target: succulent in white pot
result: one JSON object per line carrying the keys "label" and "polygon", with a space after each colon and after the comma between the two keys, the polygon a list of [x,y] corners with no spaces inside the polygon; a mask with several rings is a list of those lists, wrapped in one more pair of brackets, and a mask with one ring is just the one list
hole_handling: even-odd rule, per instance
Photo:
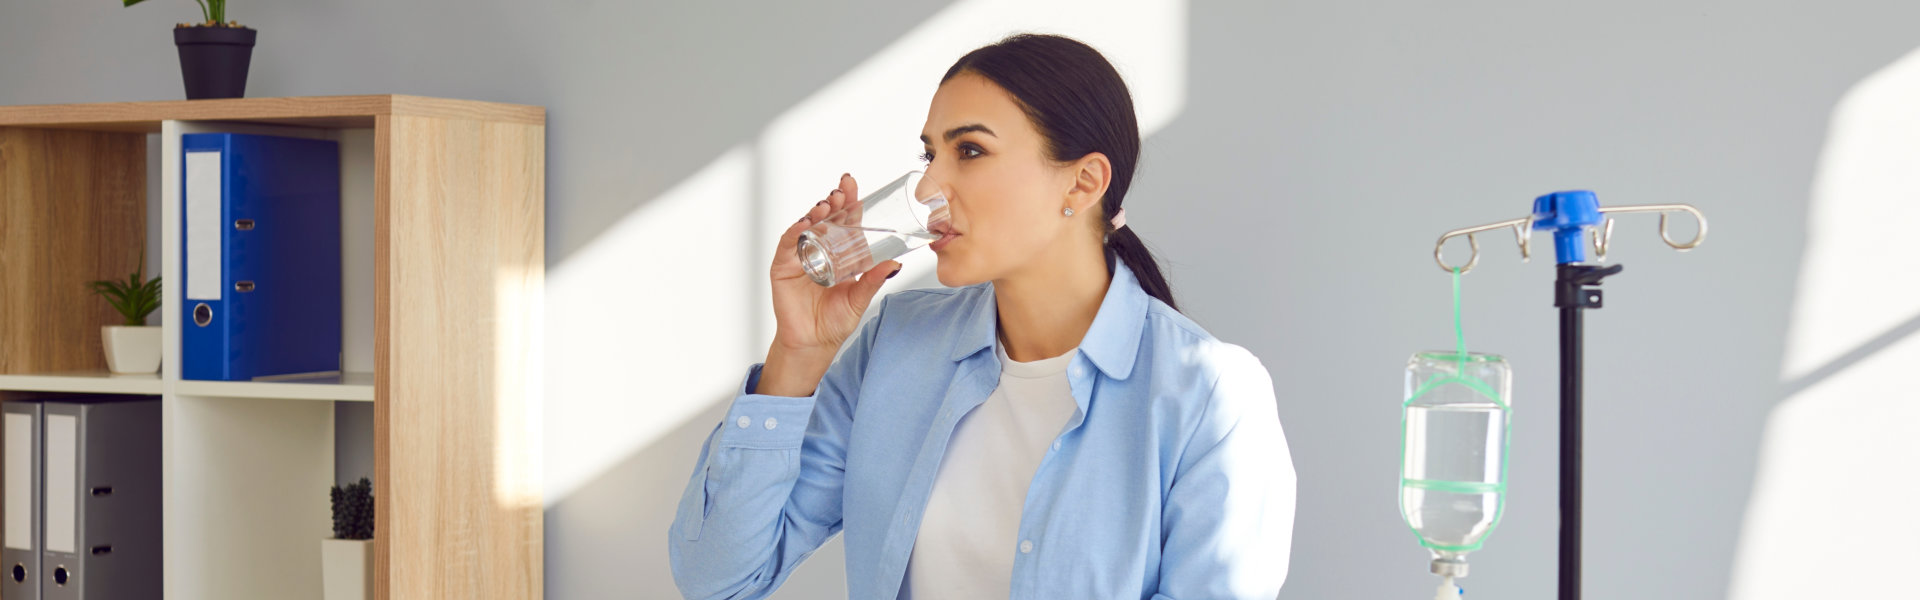
{"label": "succulent in white pot", "polygon": [[89,284],[93,292],[105,298],[126,319],[123,325],[102,326],[102,342],[110,372],[118,374],[151,374],[158,371],[162,352],[161,327],[144,325],[146,317],[160,307],[161,278],[144,279],[144,251],[140,260],[140,265],[125,281],[111,280],[94,281]]}

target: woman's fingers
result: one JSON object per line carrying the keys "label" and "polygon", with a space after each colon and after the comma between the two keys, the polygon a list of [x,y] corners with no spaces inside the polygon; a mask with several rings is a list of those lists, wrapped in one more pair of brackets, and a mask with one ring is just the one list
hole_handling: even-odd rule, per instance
{"label": "woman's fingers", "polygon": [[795,250],[800,236],[807,230],[823,220],[832,211],[831,202],[822,200],[809,209],[799,220],[789,226],[782,234],[777,245],[770,272],[770,276],[775,280],[782,280],[796,278],[804,275],[804,270],[800,264]]}
{"label": "woman's fingers", "polygon": [[847,282],[840,284],[854,288],[848,292],[854,305],[863,311],[870,302],[872,298],[884,284],[886,280],[902,266],[898,261],[889,260],[882,263],[860,275],[856,281]]}
{"label": "woman's fingers", "polygon": [[777,267],[783,263],[792,262],[797,267],[797,258],[795,253],[798,237],[816,222],[810,210],[809,215],[802,218],[789,226],[782,234],[777,245],[773,263]]}
{"label": "woman's fingers", "polygon": [[846,199],[853,197],[857,190],[853,178],[849,175],[843,174],[837,187],[829,193],[825,199],[810,207],[802,217],[786,229],[780,237],[773,262],[774,276],[779,279],[787,271],[799,269],[798,261],[794,251],[800,235],[809,228],[837,212],[850,203]]}
{"label": "woman's fingers", "polygon": [[799,221],[790,226],[787,231],[783,232],[778,250],[785,252],[790,252],[793,246],[797,244],[797,238],[800,232],[820,221],[832,211],[830,200],[822,200],[810,208]]}
{"label": "woman's fingers", "polygon": [[838,183],[837,192],[830,197],[835,212],[838,212],[846,207],[852,199],[858,198],[858,190],[856,180],[849,174],[843,174]]}

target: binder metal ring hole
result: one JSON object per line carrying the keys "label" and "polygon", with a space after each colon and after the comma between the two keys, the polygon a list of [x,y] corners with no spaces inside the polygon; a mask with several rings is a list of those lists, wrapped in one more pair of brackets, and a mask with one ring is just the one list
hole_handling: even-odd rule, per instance
{"label": "binder metal ring hole", "polygon": [[211,311],[210,306],[204,303],[198,303],[193,310],[193,320],[197,326],[207,326],[211,320]]}
{"label": "binder metal ring hole", "polygon": [[255,228],[255,223],[253,219],[240,219],[235,222],[235,229],[242,231],[249,231]]}
{"label": "binder metal ring hole", "polygon": [[67,582],[69,578],[69,572],[63,565],[54,569],[53,578],[56,584],[64,586]]}
{"label": "binder metal ring hole", "polygon": [[12,579],[17,583],[24,582],[26,575],[24,564],[16,563],[11,570]]}
{"label": "binder metal ring hole", "polygon": [[235,283],[235,290],[239,292],[250,292],[254,290],[255,286],[254,282],[250,281],[239,281]]}

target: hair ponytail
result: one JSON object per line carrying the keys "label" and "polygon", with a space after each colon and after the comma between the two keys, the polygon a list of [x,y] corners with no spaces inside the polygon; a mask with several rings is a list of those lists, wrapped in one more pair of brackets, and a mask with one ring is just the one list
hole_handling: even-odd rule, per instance
{"label": "hair ponytail", "polygon": [[[1105,219],[1117,214],[1128,190],[1140,153],[1140,136],[1130,93],[1117,71],[1097,50],[1079,41],[1058,35],[1018,34],[973,51],[960,58],[941,79],[942,83],[963,72],[977,73],[1009,92],[1047,142],[1047,151],[1052,161],[1071,162],[1097,151],[1105,155],[1112,164],[1113,175],[1102,203]],[[1171,288],[1144,242],[1128,227],[1114,228],[1108,223],[1104,254],[1110,276],[1114,270],[1116,257],[1128,264],[1145,292],[1177,310]]]}
{"label": "hair ponytail", "polygon": [[1115,257],[1121,259],[1132,269],[1142,289],[1151,296],[1160,300],[1177,311],[1172,289],[1162,273],[1156,259],[1131,227],[1122,227],[1109,233],[1106,239],[1105,248],[1106,265],[1110,276],[1115,268]]}

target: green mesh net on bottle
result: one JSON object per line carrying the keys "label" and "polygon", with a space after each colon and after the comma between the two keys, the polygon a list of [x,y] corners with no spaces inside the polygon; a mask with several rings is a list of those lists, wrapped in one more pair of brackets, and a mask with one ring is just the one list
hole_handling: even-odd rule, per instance
{"label": "green mesh net on bottle", "polygon": [[[1452,352],[1425,352],[1416,354],[1409,364],[1408,394],[1402,405],[1400,496],[1402,518],[1422,544],[1439,556],[1457,556],[1479,549],[1499,522],[1503,512],[1510,441],[1509,428],[1511,412],[1506,394],[1510,377],[1505,361],[1498,356],[1468,352],[1464,339],[1461,314],[1461,271],[1457,268],[1452,271],[1455,346]],[[1484,476],[1469,480],[1428,477],[1408,477],[1415,469],[1408,448],[1410,434],[1409,415],[1417,408],[1429,419],[1422,422],[1430,428],[1437,427],[1444,407],[1476,406],[1481,399],[1499,411],[1499,465],[1493,482]],[[1495,506],[1491,521],[1482,528],[1471,528],[1472,533],[1436,538],[1416,525],[1408,506],[1409,490],[1458,494],[1494,494]],[[1418,469],[1427,471],[1453,457],[1423,456]],[[1455,393],[1456,397],[1440,399],[1438,404],[1422,403],[1423,399],[1444,392]],[[1424,367],[1446,368],[1449,372],[1415,374]],[[1487,381],[1480,375],[1494,375],[1495,381]],[[1423,445],[1421,451],[1432,451],[1432,445]],[[1462,464],[1471,464],[1471,460],[1463,459]],[[1426,444],[1434,443],[1424,438]]]}

